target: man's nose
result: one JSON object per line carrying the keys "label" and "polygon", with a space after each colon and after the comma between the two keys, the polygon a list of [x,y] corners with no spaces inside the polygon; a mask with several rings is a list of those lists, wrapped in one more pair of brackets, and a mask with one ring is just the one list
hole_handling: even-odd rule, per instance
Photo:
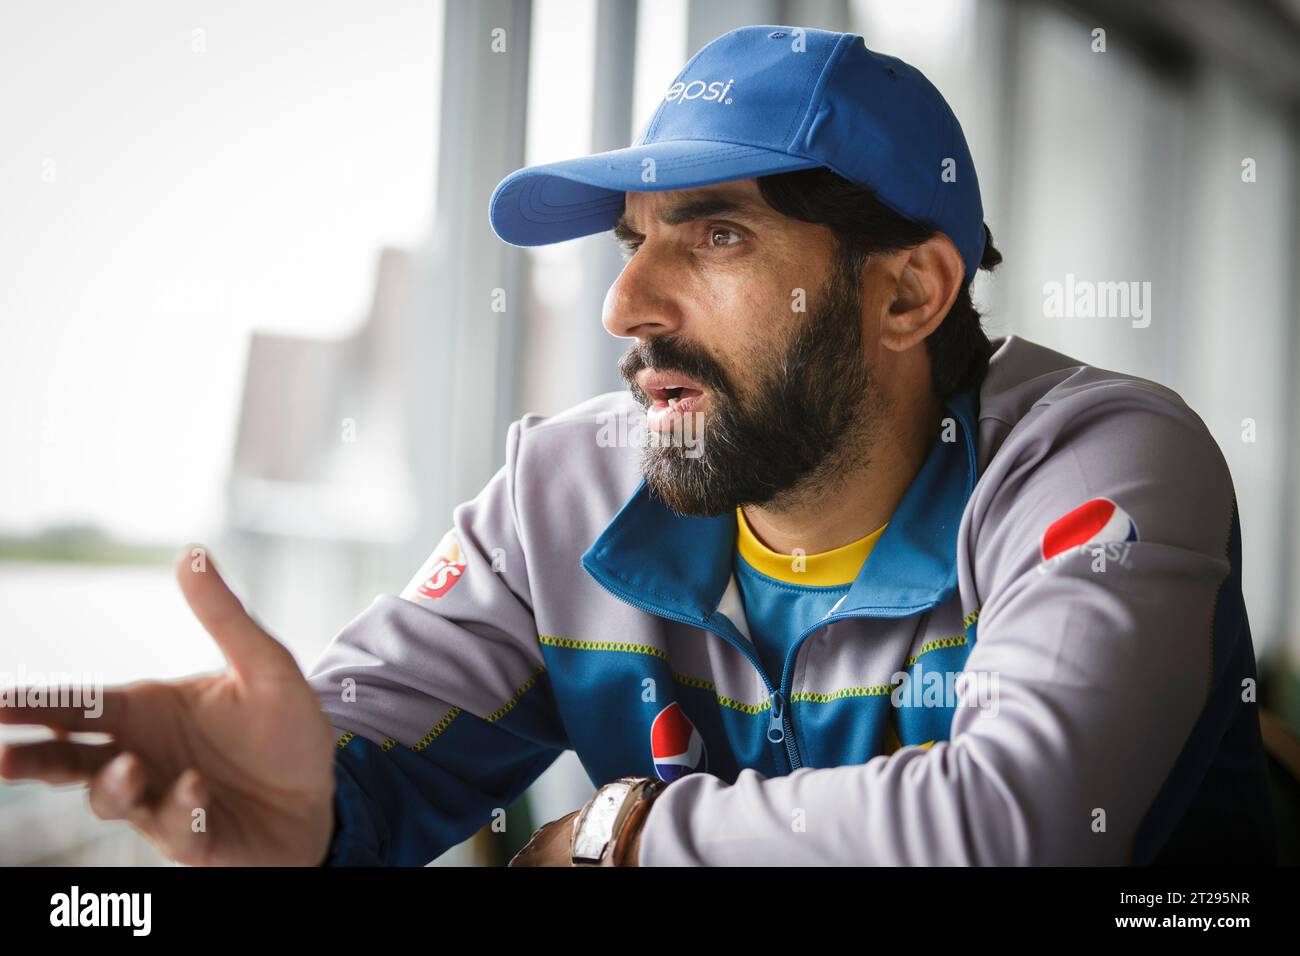
{"label": "man's nose", "polygon": [[667,290],[672,286],[664,276],[655,274],[648,256],[638,261],[643,254],[639,252],[626,266],[607,292],[602,310],[602,324],[614,336],[642,339],[675,331],[680,325],[680,305]]}

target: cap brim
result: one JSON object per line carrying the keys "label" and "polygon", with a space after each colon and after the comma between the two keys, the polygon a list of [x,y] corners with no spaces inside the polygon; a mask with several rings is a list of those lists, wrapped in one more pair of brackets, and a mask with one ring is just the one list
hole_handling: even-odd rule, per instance
{"label": "cap brim", "polygon": [[689,189],[717,183],[816,167],[820,162],[764,148],[728,143],[692,140],[658,142],[522,169],[505,178],[495,189],[490,201],[490,222],[498,237],[516,246],[533,246],[553,243],[612,229],[622,212],[626,192]]}

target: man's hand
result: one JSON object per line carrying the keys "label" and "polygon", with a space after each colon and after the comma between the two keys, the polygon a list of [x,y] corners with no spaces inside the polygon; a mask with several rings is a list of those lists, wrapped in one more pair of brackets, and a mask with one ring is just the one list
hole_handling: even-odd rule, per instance
{"label": "man's hand", "polygon": [[[317,699],[288,651],[255,623],[209,562],[196,567],[188,547],[175,566],[180,587],[195,616],[219,645],[229,665],[225,672],[168,683],[143,682],[105,692],[102,716],[91,718],[79,707],[0,707],[0,724],[37,724],[54,729],[57,740],[0,747],[0,778],[89,785],[90,806],[100,818],[128,820],[171,858],[186,865],[317,865],[327,854],[333,826],[333,735]],[[67,734],[82,732],[110,734],[112,743],[92,744],[67,740]]]}
{"label": "man's hand", "polygon": [[573,833],[580,810],[568,814],[539,828],[521,851],[509,862],[510,867],[572,866],[571,856]]}
{"label": "man's hand", "polygon": [[[510,862],[509,866],[572,866],[572,844],[576,825],[582,808],[547,824],[536,830],[529,842]],[[640,843],[646,816],[642,816],[628,823],[623,838],[628,848],[624,855],[623,866],[638,866]]]}

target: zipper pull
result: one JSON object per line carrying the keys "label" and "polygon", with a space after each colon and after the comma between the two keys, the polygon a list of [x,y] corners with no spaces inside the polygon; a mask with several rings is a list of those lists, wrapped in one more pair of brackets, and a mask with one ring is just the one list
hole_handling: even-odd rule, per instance
{"label": "zipper pull", "polygon": [[785,703],[780,691],[774,691],[772,698],[772,711],[767,732],[767,739],[773,743],[781,743],[784,739],[784,727],[782,721],[782,716],[784,712]]}

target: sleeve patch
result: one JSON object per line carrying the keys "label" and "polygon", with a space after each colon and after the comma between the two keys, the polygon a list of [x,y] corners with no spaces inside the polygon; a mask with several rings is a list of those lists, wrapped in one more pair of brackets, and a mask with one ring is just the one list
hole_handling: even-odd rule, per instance
{"label": "sleeve patch", "polygon": [[440,598],[450,591],[465,573],[466,563],[454,531],[448,531],[426,563],[401,593],[401,597],[416,602]]}
{"label": "sleeve patch", "polygon": [[1087,501],[1053,522],[1042,535],[1040,548],[1043,559],[1048,560],[1073,548],[1083,546],[1138,541],[1138,529],[1131,516],[1115,502],[1107,498],[1101,497]]}

